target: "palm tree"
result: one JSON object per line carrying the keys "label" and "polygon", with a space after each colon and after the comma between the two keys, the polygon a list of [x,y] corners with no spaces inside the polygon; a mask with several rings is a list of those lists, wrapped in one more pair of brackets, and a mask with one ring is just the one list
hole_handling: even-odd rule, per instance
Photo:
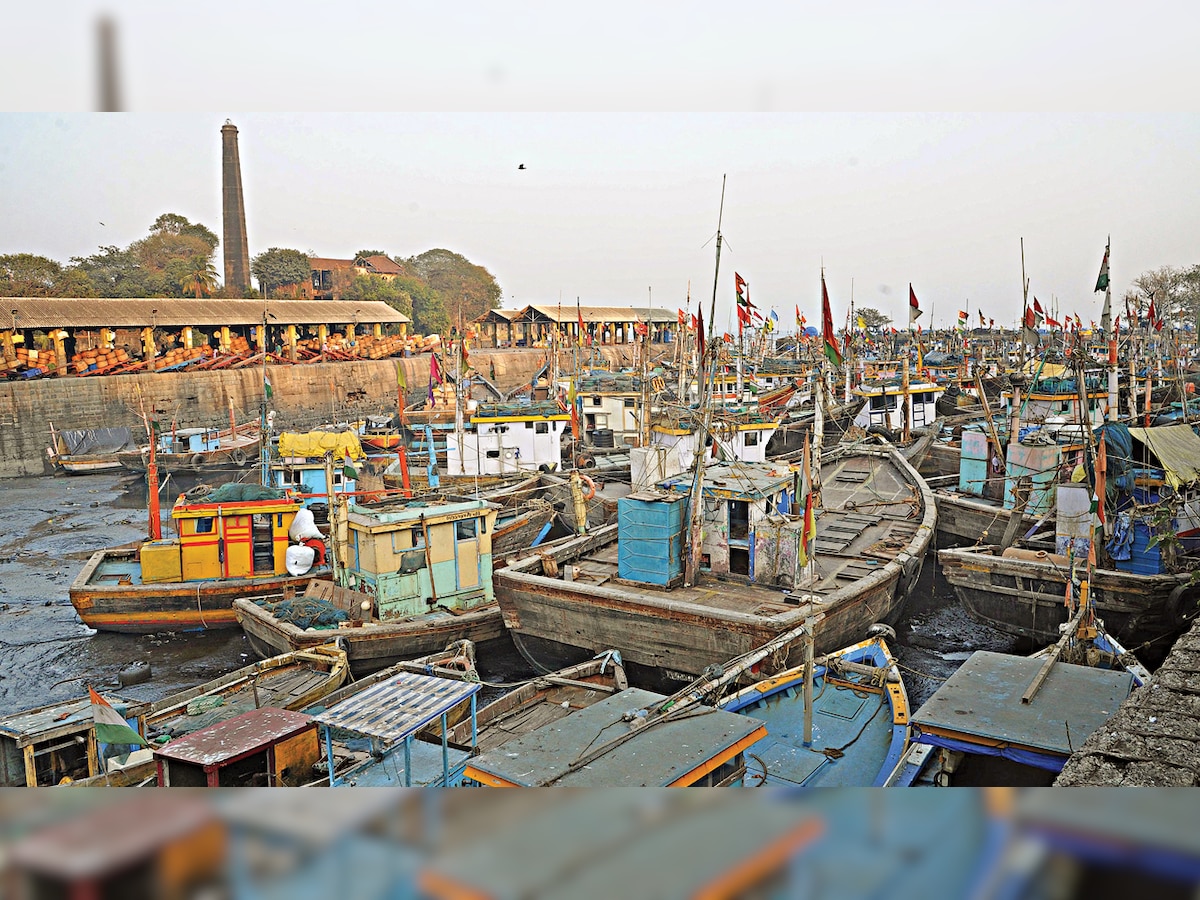
{"label": "palm tree", "polygon": [[197,298],[210,296],[217,286],[217,273],[210,257],[198,255],[191,258],[187,274],[181,278],[179,283],[181,290],[185,293],[191,293]]}

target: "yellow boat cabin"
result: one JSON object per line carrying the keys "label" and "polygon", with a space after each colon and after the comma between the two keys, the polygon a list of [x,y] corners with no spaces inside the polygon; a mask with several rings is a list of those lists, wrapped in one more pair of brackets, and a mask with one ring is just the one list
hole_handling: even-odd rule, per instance
{"label": "yellow boat cabin", "polygon": [[272,493],[278,495],[269,499],[222,500],[219,492],[227,487],[244,487],[227,485],[196,503],[181,494],[170,513],[177,532],[177,538],[147,542],[142,545],[140,555],[142,582],[146,584],[230,578],[245,578],[286,575],[289,531],[304,501],[283,492],[256,488],[257,493]]}

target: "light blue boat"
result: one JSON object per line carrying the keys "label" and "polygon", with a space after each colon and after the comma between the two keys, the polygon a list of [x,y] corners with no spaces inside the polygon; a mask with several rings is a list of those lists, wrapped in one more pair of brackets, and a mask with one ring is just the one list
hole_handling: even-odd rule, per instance
{"label": "light blue boat", "polygon": [[908,745],[908,698],[894,659],[882,637],[874,637],[814,661],[810,740],[805,741],[805,666],[796,667],[742,689],[719,704],[721,709],[746,715],[766,723],[768,734],[746,753],[747,769],[742,783],[747,786],[860,787],[882,785],[899,762]]}

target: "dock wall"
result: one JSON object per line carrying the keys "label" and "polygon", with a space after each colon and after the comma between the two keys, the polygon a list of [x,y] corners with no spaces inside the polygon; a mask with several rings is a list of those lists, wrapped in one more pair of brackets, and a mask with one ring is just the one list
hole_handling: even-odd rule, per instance
{"label": "dock wall", "polygon": [[[61,430],[126,425],[141,429],[141,408],[164,428],[215,426],[228,427],[231,403],[238,423],[258,418],[262,397],[262,368],[254,366],[235,370],[168,372],[107,376],[45,378],[0,382],[0,478],[45,474],[49,469],[46,460],[50,424]],[[267,366],[272,389],[275,431],[301,429],[332,421],[343,421],[374,413],[394,413],[397,400],[397,361],[405,368],[410,405],[426,393],[429,375],[429,354],[409,358]],[[547,358],[545,349],[524,350],[471,350],[470,362],[479,371],[490,377],[494,363],[497,385],[507,392],[525,383]],[[631,362],[632,347],[603,347],[600,352],[615,365]]]}

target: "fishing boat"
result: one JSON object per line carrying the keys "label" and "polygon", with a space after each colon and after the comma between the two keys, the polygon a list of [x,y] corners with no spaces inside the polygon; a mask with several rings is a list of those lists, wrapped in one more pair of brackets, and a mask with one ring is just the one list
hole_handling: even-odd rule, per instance
{"label": "fishing boat", "polygon": [[118,453],[134,448],[135,444],[130,427],[125,426],[101,428],[58,430],[50,423],[51,444],[46,450],[48,459],[54,468],[70,475],[85,474],[122,468]]}
{"label": "fishing boat", "polygon": [[[160,744],[259,706],[298,709],[311,704],[342,686],[349,672],[344,651],[329,645],[260,661],[193,688],[148,703],[109,697],[104,699],[150,744]],[[87,697],[16,713],[0,720],[0,786],[42,786],[60,784],[66,779],[79,786],[137,784],[153,774],[154,766],[149,749],[130,752],[129,745],[107,745],[97,741],[91,699]]]}
{"label": "fishing boat", "polygon": [[552,673],[535,677],[478,710],[474,722],[463,720],[450,728],[448,735],[450,745],[472,748],[477,752],[489,751],[628,688],[628,680],[619,654],[609,651],[592,660]]}
{"label": "fishing boat", "polygon": [[281,490],[231,483],[214,488],[204,484],[178,497],[170,512],[177,534],[176,538],[147,540],[134,549],[112,548],[95,552],[71,584],[68,596],[84,624],[97,630],[136,633],[187,631],[238,626],[231,604],[236,597],[282,598],[300,590],[313,578],[329,578],[331,570],[314,561],[314,550],[296,555],[288,535],[303,501]]}
{"label": "fishing boat", "polygon": [[[1128,646],[1162,642],[1182,632],[1200,611],[1200,586],[1194,585],[1188,561],[1200,547],[1200,438],[1186,425],[1133,428],[1109,424],[1099,433],[1106,449],[1106,484],[1114,488],[1115,503],[1107,497],[1103,505],[1109,533],[1091,581],[1092,601],[1112,634]],[[1055,531],[1054,544],[1025,542],[1006,549],[995,544],[938,551],[941,569],[966,609],[978,619],[1002,631],[1040,644],[1054,641],[1068,617],[1062,599],[1072,578],[1071,571],[1087,557],[1092,526],[1094,485],[1065,483],[1054,486]]]}
{"label": "fishing boat", "polygon": [[[156,462],[160,472],[200,472],[217,469],[240,468],[259,459],[260,429],[256,422],[221,430],[210,428],[184,428],[160,432],[155,452]],[[146,473],[150,454],[148,445],[118,453],[119,463],[127,470],[140,473]]]}
{"label": "fishing boat", "polygon": [[453,642],[465,639],[478,644],[504,639],[504,629],[493,589],[492,563],[496,508],[485,501],[431,498],[358,505],[336,494],[332,534],[336,583],[314,582],[293,598],[248,597],[234,603],[233,611],[255,652],[264,657],[321,643],[337,636],[346,648],[355,678],[398,662],[436,652]]}
{"label": "fishing boat", "polygon": [[763,679],[718,702],[721,709],[757,718],[767,725],[768,735],[747,752],[748,770],[743,782],[747,786],[861,787],[882,785],[898,764],[908,745],[909,702],[898,668],[882,636],[875,636],[814,661],[813,677],[806,689],[806,669],[803,665]]}
{"label": "fishing boat", "polygon": [[[826,615],[817,651],[828,654],[859,639],[874,622],[895,622],[916,582],[937,520],[931,494],[916,472],[889,444],[843,446],[825,458],[820,466],[821,510],[815,521],[815,539],[803,541],[804,516],[792,514],[800,473],[760,464],[730,463],[704,467],[700,507],[703,523],[700,573],[693,585],[684,585],[685,519],[693,477],[684,475],[620,499],[618,522],[502,568],[495,575],[497,597],[516,647],[538,671],[550,671],[583,661],[610,647],[620,652],[635,684],[661,686],[694,678],[715,662],[731,659],[761,645],[816,611]],[[773,672],[799,663],[784,656],[773,662]],[[801,557],[802,543],[811,550],[808,566]]]}

